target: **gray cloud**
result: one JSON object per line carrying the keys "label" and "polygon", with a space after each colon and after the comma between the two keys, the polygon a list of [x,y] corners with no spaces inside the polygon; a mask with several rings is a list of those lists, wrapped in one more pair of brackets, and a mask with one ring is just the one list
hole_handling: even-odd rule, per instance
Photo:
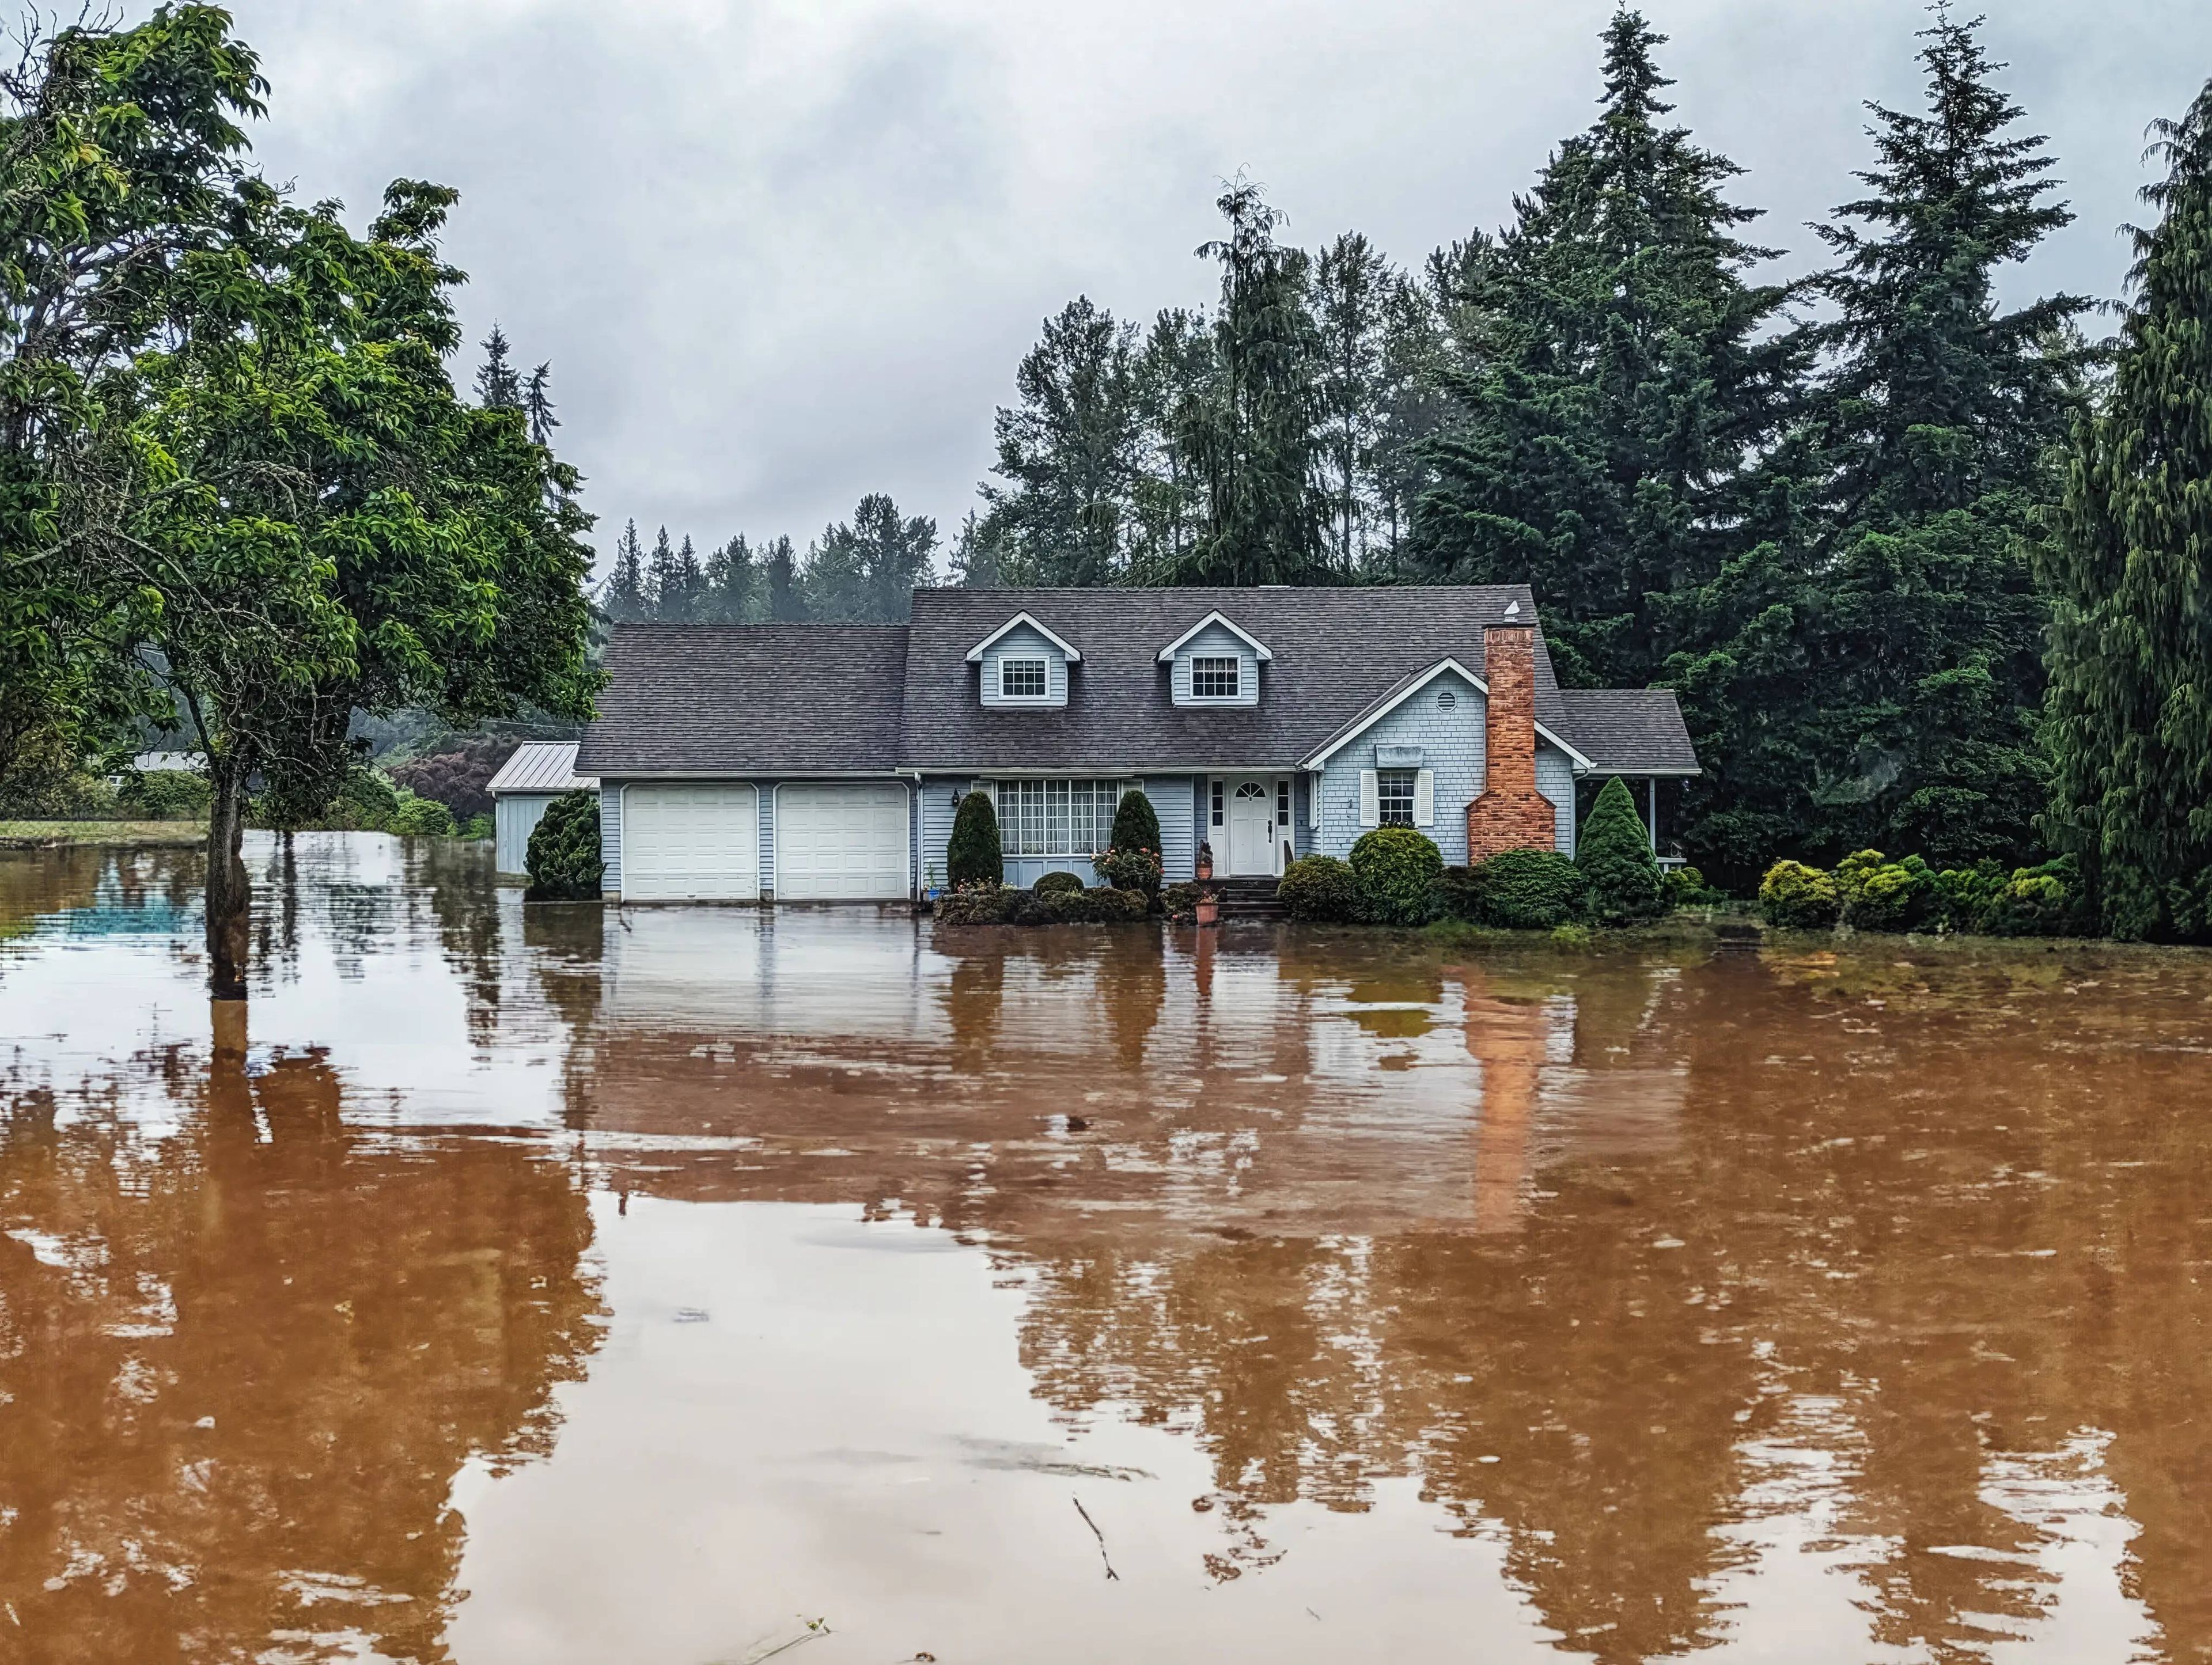
{"label": "gray cloud", "polygon": [[[629,515],[714,543],[738,531],[806,538],[877,489],[951,527],[990,462],[990,419],[1042,316],[1079,291],[1129,317],[1207,299],[1211,279],[1190,250],[1210,233],[1217,181],[1243,167],[1265,181],[1303,242],[1356,227],[1408,264],[1441,241],[1502,221],[1554,141],[1590,119],[1605,0],[1534,6],[1525,0],[1119,0],[1111,7],[1003,0],[235,0],[240,32],[262,51],[274,94],[256,143],[264,167],[310,197],[343,196],[362,218],[392,176],[434,178],[465,192],[449,248],[471,276],[464,309],[472,340],[498,319],[526,359],[553,361],[567,453],[585,470],[605,544]],[[1908,0],[1650,0],[1682,120],[1747,167],[1737,199],[1769,210],[1763,234],[1798,271],[1816,258],[1805,223],[1853,193],[1849,172],[1868,161],[1863,99],[1910,105],[1918,97],[1912,35],[1926,15]],[[2050,134],[2078,218],[2010,288],[2115,294],[2127,261],[2116,227],[2136,215],[2144,124],[2181,109],[2212,70],[2212,9],[2191,0],[2014,0],[1992,6],[1988,37],[2037,131]]]}

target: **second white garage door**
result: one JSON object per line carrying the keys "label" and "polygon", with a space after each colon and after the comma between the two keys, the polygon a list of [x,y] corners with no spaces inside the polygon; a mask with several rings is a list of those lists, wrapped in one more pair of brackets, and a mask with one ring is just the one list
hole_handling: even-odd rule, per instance
{"label": "second white garage door", "polygon": [[908,791],[902,784],[781,785],[775,794],[776,896],[781,901],[896,900],[909,895]]}
{"label": "second white garage door", "polygon": [[629,900],[753,900],[758,896],[758,794],[754,786],[697,785],[630,786],[623,794],[623,895]]}

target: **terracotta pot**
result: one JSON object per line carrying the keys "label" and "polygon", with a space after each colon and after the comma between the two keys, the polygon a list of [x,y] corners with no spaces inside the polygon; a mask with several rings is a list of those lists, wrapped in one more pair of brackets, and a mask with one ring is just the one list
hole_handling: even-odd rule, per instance
{"label": "terracotta pot", "polygon": [[1213,866],[1210,858],[1200,858],[1196,864],[1196,878],[1201,881],[1210,880],[1213,874]]}
{"label": "terracotta pot", "polygon": [[1218,899],[1210,892],[1201,892],[1195,902],[1194,916],[1196,924],[1200,927],[1211,927],[1218,924]]}

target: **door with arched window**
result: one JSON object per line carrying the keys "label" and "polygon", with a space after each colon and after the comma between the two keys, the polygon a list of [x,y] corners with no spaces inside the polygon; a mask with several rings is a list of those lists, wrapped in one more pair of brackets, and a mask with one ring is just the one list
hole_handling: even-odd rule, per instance
{"label": "door with arched window", "polygon": [[1228,876],[1273,876],[1279,872],[1276,854],[1276,793],[1272,781],[1246,778],[1232,785],[1228,808]]}

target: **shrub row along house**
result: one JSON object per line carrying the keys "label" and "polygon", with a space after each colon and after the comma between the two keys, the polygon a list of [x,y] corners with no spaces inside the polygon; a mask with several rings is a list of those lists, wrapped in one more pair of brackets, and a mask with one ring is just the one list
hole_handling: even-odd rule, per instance
{"label": "shrub row along house", "polygon": [[599,781],[606,892],[625,900],[892,901],[941,884],[957,804],[972,788],[994,798],[1011,884],[1065,870],[1090,881],[1122,790],[1139,786],[1158,812],[1167,880],[1189,880],[1202,842],[1221,877],[1270,877],[1307,854],[1345,855],[1367,828],[1416,826],[1455,865],[1512,848],[1574,851],[1576,779],[1591,774],[1656,781],[1698,773],[1674,696],[1662,690],[1564,691],[1557,685],[1526,586],[1351,589],[918,590],[908,626],[617,625],[611,637],[608,688],[572,768]]}

